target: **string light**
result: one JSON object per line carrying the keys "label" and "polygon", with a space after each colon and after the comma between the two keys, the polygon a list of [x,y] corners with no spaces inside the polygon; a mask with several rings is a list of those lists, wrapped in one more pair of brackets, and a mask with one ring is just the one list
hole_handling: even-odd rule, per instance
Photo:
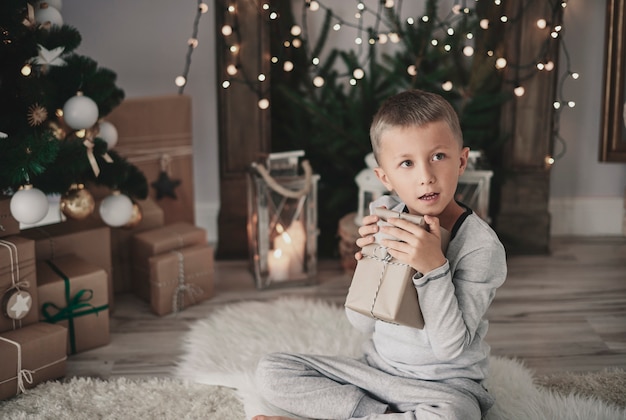
{"label": "string light", "polygon": [[[510,69],[506,74],[515,72],[516,82],[505,80],[505,84],[511,84],[510,90],[517,98],[525,95],[525,89],[517,80],[522,81],[532,78],[537,72],[555,70],[554,55],[559,52],[552,40],[562,38],[561,16],[554,8],[566,8],[566,1],[556,2],[552,7],[552,15],[538,18],[534,25],[546,38],[535,63],[508,63],[506,58],[492,50],[479,52],[472,43],[475,35],[467,26],[455,25],[467,16],[476,18],[477,27],[487,31],[492,25],[488,18],[478,19],[471,8],[463,2],[450,6],[448,17],[442,18],[426,14],[414,17],[410,16],[404,20],[408,26],[424,24],[434,25],[433,37],[429,42],[428,48],[437,48],[449,53],[458,52],[469,58],[479,53],[493,58],[496,70]],[[337,73],[338,79],[332,81],[343,82],[355,87],[365,76],[364,68],[368,64],[370,51],[376,50],[363,48],[363,44],[372,46],[403,42],[404,28],[392,22],[382,8],[396,9],[393,13],[400,11],[402,2],[397,3],[392,0],[378,0],[378,9],[369,7],[367,1],[363,0],[355,2],[354,17],[346,20],[320,1],[314,0],[303,0],[303,10],[302,25],[296,24],[288,29],[288,38],[283,41],[284,48],[308,48],[316,43],[310,41],[306,24],[306,14],[324,9],[331,21],[330,28],[335,32],[354,30],[355,57],[358,65],[351,70]],[[266,81],[265,75],[261,73],[257,75],[247,74],[240,67],[239,54],[241,39],[238,29],[235,2],[226,9],[231,16],[220,30],[232,55],[231,60],[225,64],[225,71],[232,79],[221,84],[225,88],[229,87],[232,81],[242,82],[258,93],[260,109],[267,109],[270,101],[264,102],[267,92],[262,89],[260,83]],[[326,82],[318,67],[321,63],[319,55],[311,58],[307,68],[298,70],[311,73],[311,83],[320,89]],[[269,58],[272,64],[279,64],[285,73],[296,71],[296,62],[288,59],[283,60],[279,52]],[[509,16],[502,14],[496,18],[498,23],[512,25],[521,23],[521,14],[526,9],[525,4],[517,16]],[[272,7],[270,2],[263,2],[261,7],[269,20],[275,20],[281,17]],[[553,103],[554,110],[575,106],[575,102],[560,98]],[[412,63],[406,67],[406,74],[411,77],[417,77],[419,68]],[[442,90],[449,91],[464,88],[455,86],[451,80],[441,84]],[[562,84],[564,79],[576,80],[580,75],[568,69],[567,74],[559,78]],[[374,26],[365,28],[365,20],[368,15],[373,16]],[[480,1],[492,1],[495,6],[502,6],[502,0],[475,0],[474,4]],[[458,41],[461,37],[468,40],[466,45],[458,45]],[[450,41],[442,41],[440,34],[450,37]],[[462,27],[463,33],[457,33]]]}
{"label": "string light", "polygon": [[200,0],[198,0],[196,9],[197,11],[194,19],[192,31],[192,36],[187,40],[188,47],[186,55],[184,69],[182,75],[177,76],[174,82],[178,88],[178,94],[183,94],[186,85],[191,63],[192,53],[198,45],[198,38],[197,38],[200,16],[208,12],[208,5]]}

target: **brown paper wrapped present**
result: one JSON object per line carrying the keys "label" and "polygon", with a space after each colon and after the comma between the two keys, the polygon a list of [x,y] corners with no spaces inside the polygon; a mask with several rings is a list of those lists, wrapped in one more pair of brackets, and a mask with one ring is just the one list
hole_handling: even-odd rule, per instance
{"label": "brown paper wrapped present", "polygon": [[420,309],[416,289],[411,278],[416,272],[411,266],[399,262],[387,254],[386,248],[376,244],[371,244],[362,249],[363,258],[357,264],[345,303],[346,307],[370,317],[392,323],[423,329],[424,321]]}
{"label": "brown paper wrapped present", "polygon": [[150,301],[150,269],[149,258],[172,250],[181,249],[193,245],[207,245],[207,236],[205,230],[188,223],[182,222],[172,224],[135,234],[132,239],[131,253],[133,264],[133,290],[138,296],[147,301]]}
{"label": "brown paper wrapped present", "polygon": [[[161,96],[126,99],[105,118],[116,127],[118,134],[118,142],[115,150],[142,171],[148,180],[150,198],[154,199],[164,210],[166,224],[182,221],[190,223],[195,223],[194,204],[194,190],[192,148],[192,109],[191,98],[186,95],[167,95]],[[181,182],[171,191],[175,197],[164,195],[160,198],[157,189],[151,185],[158,180],[163,171],[172,180],[177,180]]]}
{"label": "brown paper wrapped present", "polygon": [[173,312],[177,312],[185,308],[210,298],[213,294],[214,287],[213,276],[213,248],[207,245],[199,245],[169,252],[149,258],[150,272],[150,302],[152,310],[159,315],[165,315]]}
{"label": "brown paper wrapped present", "polygon": [[10,211],[10,203],[11,197],[4,196],[0,195],[0,237],[2,237],[17,234],[20,232],[20,228],[19,223],[12,215]]}
{"label": "brown paper wrapped present", "polygon": [[20,236],[35,240],[35,251],[37,260],[53,260],[69,254],[73,254],[92,264],[105,270],[107,275],[109,308],[112,309],[113,305],[112,269],[110,227],[90,227],[77,223],[62,223],[23,230]]}
{"label": "brown paper wrapped present", "polygon": [[0,239],[0,301],[2,306],[0,314],[0,332],[17,329],[27,325],[35,323],[39,321],[38,306],[37,281],[35,267],[35,245],[34,241],[18,236],[12,236]]}
{"label": "brown paper wrapped present", "polygon": [[[416,270],[410,266],[396,260],[387,253],[387,249],[378,243],[374,243],[362,249],[363,258],[358,261],[346,299],[345,306],[355,311],[373,318],[396,324],[408,326],[420,329],[424,327],[424,321],[420,308],[416,289],[412,280]],[[387,217],[396,217],[408,220],[419,225],[423,225],[423,218],[419,216],[394,212],[382,209],[376,209],[384,224]],[[446,229],[441,229],[441,249],[445,255],[450,238],[450,234]],[[375,235],[379,238],[392,239],[381,234]]]}
{"label": "brown paper wrapped present", "polygon": [[[114,294],[129,292],[132,290],[132,277],[131,240],[133,235],[144,231],[164,226],[164,213],[161,207],[158,206],[154,200],[148,198],[145,200],[137,200],[136,203],[141,209],[141,219],[139,223],[131,227],[110,228],[111,261],[112,265],[111,270],[113,289]],[[70,225],[81,225],[82,229],[102,227],[107,225],[101,220],[97,211],[84,220],[69,220],[64,223]],[[110,194],[110,190],[107,188],[92,186],[88,186],[89,190],[93,195],[96,200],[96,208],[103,198]]]}
{"label": "brown paper wrapped present", "polygon": [[41,308],[41,320],[66,326],[68,330],[68,354],[73,354],[108,344],[110,340],[108,298],[108,286],[106,272],[102,269],[74,255],[68,255],[52,260],[37,262],[37,270],[39,297]]}
{"label": "brown paper wrapped present", "polygon": [[0,334],[0,395],[0,400],[8,399],[43,382],[63,377],[66,372],[66,361],[67,329],[61,326],[44,323],[35,323],[14,331],[10,331]]}

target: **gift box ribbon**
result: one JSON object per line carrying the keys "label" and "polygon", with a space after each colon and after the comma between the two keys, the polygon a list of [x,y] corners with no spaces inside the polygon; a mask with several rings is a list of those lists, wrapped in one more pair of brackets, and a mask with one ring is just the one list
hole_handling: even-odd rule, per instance
{"label": "gift box ribbon", "polygon": [[380,319],[374,314],[374,310],[378,295],[382,286],[385,273],[389,264],[409,267],[409,265],[404,263],[393,261],[393,257],[387,252],[387,248],[382,246],[376,246],[373,250],[371,255],[363,254],[363,257],[373,259],[382,262],[382,269],[379,277],[378,284],[371,307],[370,312],[371,317],[375,319]]}
{"label": "gift box ribbon", "polygon": [[[27,290],[30,286],[29,282],[20,280],[19,264],[18,251],[16,245],[8,241],[0,240],[0,246],[6,247],[9,250],[11,275],[12,285],[2,293],[4,297],[9,293],[14,290],[18,292],[23,288]],[[12,319],[14,329],[21,327],[21,320]]]}
{"label": "gift box ribbon", "polygon": [[[42,314],[47,322],[52,323],[56,323],[62,320],[68,320],[68,333],[70,341],[71,354],[76,354],[76,344],[75,331],[73,319],[76,317],[92,314],[98,315],[99,312],[109,308],[107,304],[95,307],[88,302],[93,298],[93,290],[87,289],[79,290],[72,298],[70,295],[70,280],[51,260],[46,260],[46,262],[56,274],[64,280],[66,307],[62,308],[51,302],[47,302],[42,305]],[[58,312],[53,315],[49,312],[50,307]]]}
{"label": "gift box ribbon", "polygon": [[178,284],[174,291],[172,299],[172,304],[173,312],[175,313],[182,310],[184,303],[183,301],[185,293],[189,293],[193,301],[193,295],[203,295],[203,290],[195,284],[186,284],[185,281],[184,258],[183,254],[177,251],[171,251],[178,256]]}
{"label": "gift box ribbon", "polygon": [[23,393],[26,391],[24,383],[33,384],[33,375],[38,371],[46,368],[58,363],[65,361],[68,358],[65,356],[60,359],[42,366],[34,370],[22,369],[22,351],[20,343],[0,336],[0,340],[4,341],[15,346],[17,350],[16,371],[17,371],[17,375],[0,382],[0,385],[11,381],[17,378],[17,389],[16,394]]}

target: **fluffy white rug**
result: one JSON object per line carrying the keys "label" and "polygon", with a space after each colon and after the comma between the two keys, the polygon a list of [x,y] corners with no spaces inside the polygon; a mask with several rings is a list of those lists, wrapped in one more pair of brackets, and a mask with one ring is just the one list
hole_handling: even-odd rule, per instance
{"label": "fluffy white rug", "polygon": [[[175,373],[179,377],[206,384],[221,385],[236,388],[243,403],[247,418],[259,413],[282,414],[277,410],[264,404],[258,397],[255,389],[253,373],[258,360],[265,353],[276,351],[299,352],[317,354],[342,354],[352,356],[359,356],[364,337],[349,325],[342,308],[324,302],[292,297],[268,302],[245,302],[230,305],[214,312],[206,319],[195,323],[184,339],[184,354]],[[491,373],[485,386],[496,396],[497,403],[488,413],[487,420],[518,420],[569,419],[591,420],[626,419],[626,411],[597,400],[573,395],[562,396],[535,385],[531,371],[515,360],[491,357]]]}
{"label": "fluffy white rug", "polygon": [[191,419],[240,420],[245,417],[242,405],[233,391],[223,387],[189,383],[180,380],[166,379],[131,380],[124,378],[117,378],[106,381],[98,379],[84,378],[74,378],[65,383],[52,381],[40,385],[15,398],[5,401],[0,401],[0,417],[4,420],[51,420],[64,419],[81,420],[104,419],[116,420],[127,419],[156,419],[160,420]]}

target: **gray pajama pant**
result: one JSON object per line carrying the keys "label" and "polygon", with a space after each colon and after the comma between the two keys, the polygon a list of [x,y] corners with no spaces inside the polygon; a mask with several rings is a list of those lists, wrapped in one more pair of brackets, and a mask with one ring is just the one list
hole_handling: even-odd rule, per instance
{"label": "gray pajama pant", "polygon": [[[478,382],[468,379],[456,379],[443,382],[422,380],[408,377],[405,373],[394,374],[395,369],[384,362],[375,354],[370,354],[362,359],[355,359],[339,356],[320,356],[280,353],[266,355],[259,363],[257,370],[257,385],[261,394],[267,402],[296,416],[314,419],[354,419],[358,418],[395,420],[424,419],[481,419],[481,411],[486,412],[494,400]],[[383,414],[389,409],[395,414]],[[382,370],[381,363],[385,366]]]}

